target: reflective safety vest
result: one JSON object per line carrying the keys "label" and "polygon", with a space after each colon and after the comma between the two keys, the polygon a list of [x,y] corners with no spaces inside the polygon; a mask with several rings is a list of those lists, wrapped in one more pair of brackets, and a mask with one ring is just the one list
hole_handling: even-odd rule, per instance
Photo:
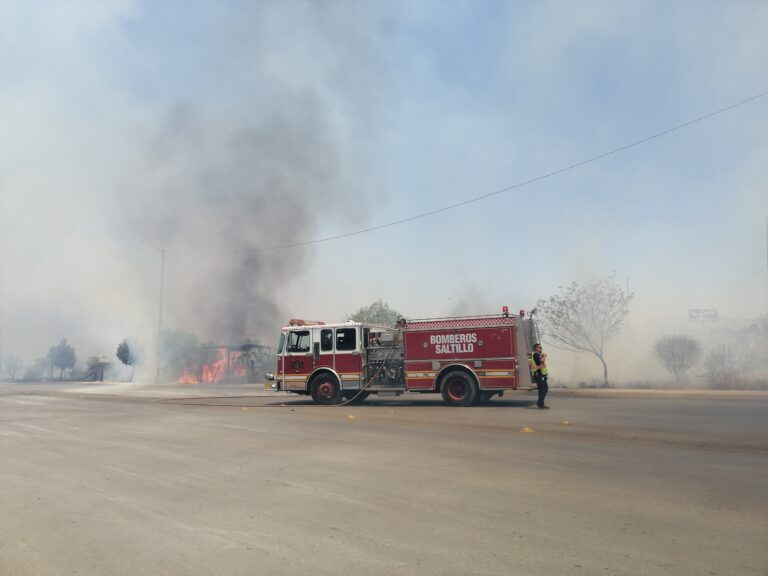
{"label": "reflective safety vest", "polygon": [[533,357],[534,352],[529,360],[530,370],[531,368],[531,374],[534,375],[536,371],[540,371],[542,375],[547,375],[548,371],[545,362],[543,361],[537,366]]}

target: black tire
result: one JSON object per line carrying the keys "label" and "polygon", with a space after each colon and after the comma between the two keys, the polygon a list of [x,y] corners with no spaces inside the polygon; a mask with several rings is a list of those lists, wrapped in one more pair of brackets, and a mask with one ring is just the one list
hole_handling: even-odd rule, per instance
{"label": "black tire", "polygon": [[312,398],[316,403],[326,405],[332,405],[339,404],[342,398],[342,391],[338,381],[334,375],[327,373],[317,375],[313,378],[310,384],[310,391]]}
{"label": "black tire", "polygon": [[343,395],[344,399],[354,404],[360,403],[367,399],[370,394],[370,392],[366,390],[361,391],[359,390],[344,390]]}
{"label": "black tire", "polygon": [[443,399],[448,403],[454,406],[469,406],[475,403],[479,393],[477,384],[474,378],[465,372],[459,370],[455,370],[447,373],[442,379],[441,390]]}

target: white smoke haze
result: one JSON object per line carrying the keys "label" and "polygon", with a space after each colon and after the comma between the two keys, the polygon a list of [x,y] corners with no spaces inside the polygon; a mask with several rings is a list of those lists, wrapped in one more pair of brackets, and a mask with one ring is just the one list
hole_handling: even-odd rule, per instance
{"label": "white smoke haze", "polygon": [[[3,130],[3,354],[11,351],[23,355],[28,365],[64,336],[77,347],[81,366],[88,355],[112,354],[123,337],[130,337],[152,351],[157,329],[161,248],[166,258],[163,326],[192,332],[204,340],[236,345],[251,336],[271,338],[283,319],[277,294],[304,266],[307,249],[295,248],[289,252],[264,249],[310,240],[320,218],[334,222],[353,215],[359,222],[364,199],[349,203],[356,179],[349,127],[343,126],[346,84],[350,86],[349,106],[358,106],[369,90],[372,103],[382,93],[372,75],[357,10],[320,10],[300,2],[252,7],[239,19],[212,21],[203,41],[217,40],[206,55],[216,62],[198,72],[213,76],[193,81],[204,93],[148,104],[133,94],[113,65],[152,66],[126,38],[126,28],[143,25],[144,7],[139,3],[80,3],[60,5],[54,13],[35,14],[3,5],[4,16],[26,18],[32,37],[9,33],[14,53],[46,51],[28,66],[10,63],[2,102],[3,117],[9,119]],[[173,38],[169,38],[168,54],[157,54],[158,59],[174,57]],[[105,37],[114,62],[101,54]],[[226,98],[209,102],[218,89],[226,92]]]}
{"label": "white smoke haze", "polygon": [[[0,2],[0,357],[18,353],[29,367],[64,336],[76,347],[81,368],[89,355],[113,354],[122,338],[132,338],[151,354],[157,333],[161,247],[165,252],[163,326],[193,333],[201,340],[235,345],[252,336],[271,344],[279,327],[290,316],[338,320],[379,298],[411,318],[525,309],[574,280],[582,283],[614,275],[635,294],[626,328],[607,350],[611,376],[622,382],[666,381],[667,375],[651,355],[655,338],[677,332],[699,333],[708,346],[728,341],[768,312],[765,221],[768,214],[768,103],[764,98],[615,156],[475,204],[369,234],[288,249],[264,249],[351,232],[438,208],[523,181],[631,142],[768,89],[768,6],[762,3],[587,2],[567,11],[560,2],[506,3],[345,2],[201,3],[122,1]],[[597,379],[600,373],[597,359],[550,350],[555,378],[570,383]],[[703,327],[688,322],[688,308],[718,308],[720,321]]]}

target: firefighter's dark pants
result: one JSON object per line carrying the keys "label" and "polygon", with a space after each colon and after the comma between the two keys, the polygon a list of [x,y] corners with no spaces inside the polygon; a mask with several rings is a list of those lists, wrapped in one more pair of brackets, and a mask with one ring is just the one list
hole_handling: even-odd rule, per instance
{"label": "firefighter's dark pants", "polygon": [[538,390],[538,397],[537,406],[543,406],[548,389],[547,375],[543,375],[539,370],[534,373],[534,381],[536,382]]}

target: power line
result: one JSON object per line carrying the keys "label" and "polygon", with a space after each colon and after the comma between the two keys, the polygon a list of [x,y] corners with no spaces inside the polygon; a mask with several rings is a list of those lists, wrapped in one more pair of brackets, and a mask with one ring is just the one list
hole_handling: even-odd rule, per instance
{"label": "power line", "polygon": [[[435,215],[487,199],[558,175],[611,156],[688,127],[766,96],[768,91],[765,91],[680,124],[611,150],[549,172],[463,201],[385,223],[341,234],[310,240],[268,247],[246,248],[227,251],[215,252],[205,254],[227,254],[271,251],[312,245],[364,234],[392,227]],[[203,254],[205,252],[178,252],[182,254]]]}

